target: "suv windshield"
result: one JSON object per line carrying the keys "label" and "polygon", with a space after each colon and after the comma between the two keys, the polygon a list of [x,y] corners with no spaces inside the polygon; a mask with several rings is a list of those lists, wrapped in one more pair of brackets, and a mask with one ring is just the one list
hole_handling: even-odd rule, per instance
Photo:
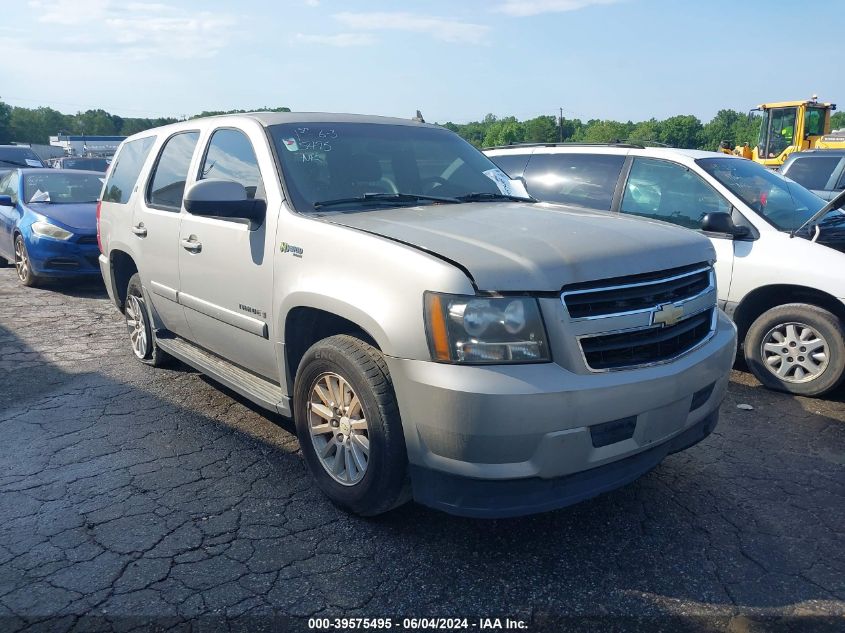
{"label": "suv windshield", "polygon": [[[725,158],[707,158],[696,161],[702,168],[736,195],[747,205],[779,230],[784,231],[793,231],[804,225],[826,202],[798,184],[750,160]],[[833,218],[844,217],[840,211],[832,211],[827,216]]]}
{"label": "suv windshield", "polygon": [[519,198],[530,200],[520,187],[511,188],[509,179],[495,164],[468,143],[448,130],[421,126],[360,123],[326,123],[279,124],[269,127],[294,208],[300,212],[370,208],[386,205],[413,204]]}
{"label": "suv windshield", "polygon": [[59,173],[51,173],[39,172],[24,175],[24,201],[32,203],[42,202],[59,203],[83,203],[94,202],[98,199],[102,186],[102,177],[94,174],[67,172]]}

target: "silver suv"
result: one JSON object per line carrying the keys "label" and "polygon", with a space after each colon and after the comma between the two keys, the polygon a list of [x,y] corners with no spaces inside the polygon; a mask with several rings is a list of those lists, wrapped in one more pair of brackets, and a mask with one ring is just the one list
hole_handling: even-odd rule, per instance
{"label": "silver suv", "polygon": [[188,121],[138,134],[123,142],[107,176],[98,213],[102,272],[109,294],[125,316],[133,353],[143,362],[157,366],[174,356],[271,411],[294,417],[303,455],[320,488],[341,507],[366,516],[384,512],[411,498],[451,513],[482,517],[514,516],[561,507],[625,484],[657,465],[666,455],[697,443],[715,427],[735,352],[736,330],[716,305],[713,248],[706,239],[678,228],[535,202],[486,157],[447,129],[406,120],[331,114],[259,113]]}

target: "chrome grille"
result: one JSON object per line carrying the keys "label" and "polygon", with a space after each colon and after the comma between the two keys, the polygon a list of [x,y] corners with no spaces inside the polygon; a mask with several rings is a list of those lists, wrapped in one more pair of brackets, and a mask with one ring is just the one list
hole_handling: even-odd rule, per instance
{"label": "chrome grille", "polygon": [[561,300],[569,314],[572,331],[576,336],[584,362],[589,370],[601,372],[641,367],[670,361],[697,348],[712,336],[717,322],[715,275],[710,264],[699,264],[660,272],[568,286],[561,292]]}
{"label": "chrome grille", "polygon": [[663,271],[659,277],[652,274],[613,280],[605,280],[601,288],[581,288],[574,286],[564,291],[562,296],[571,318],[576,319],[606,316],[651,309],[658,305],[680,301],[697,295],[708,288],[710,284],[710,266],[699,266]]}
{"label": "chrome grille", "polygon": [[629,332],[590,337],[581,340],[581,346],[586,362],[591,369],[597,370],[616,369],[657,363],[679,356],[697,346],[710,334],[713,317],[713,309],[681,321],[673,326],[650,328]]}

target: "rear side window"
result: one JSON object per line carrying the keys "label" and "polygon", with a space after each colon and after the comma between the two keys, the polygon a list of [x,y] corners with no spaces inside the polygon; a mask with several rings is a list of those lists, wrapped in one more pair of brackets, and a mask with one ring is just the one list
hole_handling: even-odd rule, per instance
{"label": "rear side window", "polygon": [[161,151],[150,179],[147,202],[150,206],[165,210],[178,212],[181,208],[185,188],[190,165],[199,136],[199,132],[193,131],[175,134],[166,141]]}
{"label": "rear side window", "polygon": [[599,210],[610,211],[614,191],[625,160],[624,155],[574,154],[532,154],[525,172],[529,193],[540,200],[577,205]]}
{"label": "rear side window", "polygon": [[808,157],[795,159],[785,174],[789,178],[808,189],[815,190],[825,190],[830,179],[842,159],[841,155],[836,157]]}
{"label": "rear side window", "polygon": [[264,198],[264,189],[255,153],[251,143],[243,132],[232,129],[221,129],[214,132],[211,138],[201,169],[199,179],[213,178],[228,180],[242,184],[245,188],[249,199]]}
{"label": "rear side window", "polygon": [[123,204],[127,203],[134,188],[141,170],[155,140],[154,136],[150,136],[125,143],[114,160],[108,175],[103,195],[103,201]]}
{"label": "rear side window", "polygon": [[531,154],[520,154],[510,153],[505,155],[488,156],[498,167],[512,178],[517,178],[523,175],[527,162]]}

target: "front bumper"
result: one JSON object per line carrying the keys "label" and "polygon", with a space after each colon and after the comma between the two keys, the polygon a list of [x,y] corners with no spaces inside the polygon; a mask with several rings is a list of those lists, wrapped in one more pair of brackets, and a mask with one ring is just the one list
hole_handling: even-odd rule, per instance
{"label": "front bumper", "polygon": [[413,494],[419,502],[456,514],[494,517],[519,515],[561,507],[625,484],[655,466],[665,455],[702,439],[715,425],[736,351],[736,329],[724,314],[719,314],[716,332],[707,344],[670,363],[632,370],[585,375],[573,373],[556,364],[474,367],[387,358],[400,408],[410,463]]}
{"label": "front bumper", "polygon": [[[27,249],[32,269],[35,274],[42,277],[80,277],[95,276],[101,274],[98,259],[100,253],[96,242],[91,240],[92,236],[84,235],[75,236],[67,241],[45,238],[34,235],[30,235],[27,239]],[[92,235],[95,241],[97,235]]]}

